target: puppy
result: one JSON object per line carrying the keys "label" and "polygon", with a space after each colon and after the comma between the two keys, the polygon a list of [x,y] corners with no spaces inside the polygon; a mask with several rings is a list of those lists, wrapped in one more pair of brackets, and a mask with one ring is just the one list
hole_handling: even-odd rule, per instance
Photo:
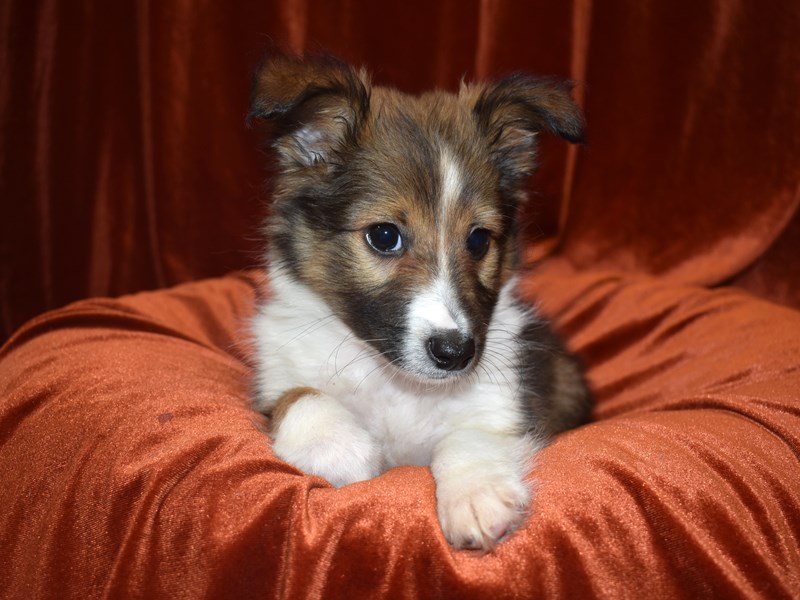
{"label": "puppy", "polygon": [[463,84],[457,94],[435,91],[417,97],[371,84],[368,75],[333,58],[272,56],[263,63],[255,77],[251,116],[272,122],[271,140],[278,159],[267,231],[269,292],[255,319],[257,408],[270,414],[275,455],[303,471],[323,477],[336,487],[367,479],[398,465],[430,465],[437,487],[437,509],[444,535],[455,548],[490,548],[522,521],[532,493],[525,480],[533,456],[549,435],[586,422],[590,413],[589,395],[579,368],[535,310],[515,297],[518,245],[517,216],[525,200],[525,184],[534,166],[537,134],[546,130],[574,143],[582,139],[583,119],[565,84],[520,74],[495,83]]}

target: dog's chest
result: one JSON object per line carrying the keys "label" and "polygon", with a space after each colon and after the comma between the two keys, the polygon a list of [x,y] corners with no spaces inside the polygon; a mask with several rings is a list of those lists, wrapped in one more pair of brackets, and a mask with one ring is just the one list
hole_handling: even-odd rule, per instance
{"label": "dog's chest", "polygon": [[422,384],[409,382],[408,378],[381,358],[375,349],[356,338],[339,319],[313,319],[279,301],[266,305],[256,320],[257,342],[264,342],[259,349],[261,398],[268,400],[261,408],[269,410],[281,394],[296,387],[311,387],[336,399],[350,411],[381,446],[388,467],[401,464],[429,465],[432,449],[449,428],[453,415],[457,412],[456,399],[449,393],[432,391]]}
{"label": "dog's chest", "polygon": [[294,368],[297,379],[337,399],[351,412],[382,447],[387,467],[404,464],[429,465],[433,448],[449,429],[456,401],[450,394],[427,392],[422,385],[409,383],[405,376],[392,367],[371,348],[349,334],[332,327],[330,331],[320,329],[314,337],[314,343],[301,352],[293,352],[296,359]]}
{"label": "dog's chest", "polygon": [[275,294],[261,309],[255,320],[255,338],[258,348],[258,408],[270,411],[281,395],[292,389],[310,387],[342,403],[382,448],[386,467],[404,464],[428,465],[435,445],[453,429],[478,422],[491,428],[500,429],[516,426],[519,416],[515,399],[519,385],[516,363],[520,358],[514,339],[529,320],[528,314],[517,307],[510,295],[511,284],[504,289],[492,319],[481,364],[471,376],[447,383],[417,381],[393,366],[373,347],[360,339],[314,295],[290,281],[280,281]]}

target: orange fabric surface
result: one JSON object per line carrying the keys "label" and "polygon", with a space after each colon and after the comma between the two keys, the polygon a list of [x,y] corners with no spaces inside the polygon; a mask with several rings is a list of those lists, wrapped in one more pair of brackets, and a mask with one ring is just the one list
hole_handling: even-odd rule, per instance
{"label": "orange fabric surface", "polygon": [[272,456],[264,418],[248,409],[249,353],[245,331],[261,275],[251,272],[113,300],[87,300],[37,318],[20,330],[0,352],[0,598],[112,598],[429,597],[490,598],[537,597],[679,598],[716,597],[787,598],[800,596],[800,314],[731,289],[709,290],[614,272],[573,272],[566,262],[552,259],[523,281],[524,294],[534,296],[589,365],[589,380],[597,395],[596,422],[558,437],[540,456],[532,475],[540,482],[532,514],[526,525],[489,555],[452,551],[443,539],[436,518],[433,480],[427,468],[397,468],[378,478],[336,490],[317,478],[304,476]]}
{"label": "orange fabric surface", "polygon": [[438,87],[455,90],[461,77],[499,77],[517,70],[572,78],[588,120],[588,146],[575,150],[555,140],[544,140],[531,210],[530,238],[543,241],[537,256],[557,246],[577,265],[662,274],[678,281],[711,285],[731,280],[769,298],[800,307],[800,234],[788,235],[790,219],[798,213],[800,174],[800,4],[793,0],[760,1],[622,0],[608,4],[578,0],[555,2],[410,0],[390,3],[367,0],[334,0],[322,3],[276,0],[134,2],[6,0],[0,14],[0,247],[0,339],[4,339],[29,318],[77,299],[153,289],[255,266],[261,246],[263,158],[256,150],[259,138],[243,126],[249,103],[251,72],[271,41],[299,51],[324,49],[370,67],[377,82],[412,92]]}
{"label": "orange fabric surface", "polygon": [[[0,598],[511,597],[800,598],[800,312],[752,297],[741,289],[800,309],[800,4],[789,0],[563,2],[422,2],[247,0],[234,3],[7,0],[0,16],[0,342],[17,331],[0,352]],[[263,417],[250,410],[247,323],[260,274],[251,272],[112,300],[95,298],[41,315],[76,299],[154,289],[252,267],[260,261],[263,165],[256,134],[244,128],[252,67],[271,41],[296,50],[323,48],[372,69],[376,81],[414,92],[438,86],[454,90],[461,77],[497,77],[517,69],[572,78],[589,123],[588,146],[575,148],[544,138],[527,228],[530,258],[551,254],[523,284],[585,360],[597,401],[595,423],[559,437],[542,453],[532,475],[540,482],[531,520],[492,554],[453,553],[439,533],[431,474],[424,468],[397,468],[374,480],[337,490],[274,459]]]}

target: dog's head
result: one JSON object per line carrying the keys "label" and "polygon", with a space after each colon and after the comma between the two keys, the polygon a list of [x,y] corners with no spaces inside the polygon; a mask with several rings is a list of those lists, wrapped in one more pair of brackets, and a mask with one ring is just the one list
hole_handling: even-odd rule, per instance
{"label": "dog's head", "polygon": [[371,84],[367,74],[330,57],[301,58],[272,55],[256,73],[251,116],[273,122],[272,138],[278,161],[268,232],[272,263],[316,292],[359,337],[380,351],[387,360],[422,380],[444,379],[467,373],[478,363],[499,291],[513,272],[516,255],[516,215],[525,198],[524,185],[535,164],[537,134],[547,130],[575,143],[582,139],[584,121],[565,84],[520,74],[495,83],[463,85],[457,94],[436,91],[416,97]]}

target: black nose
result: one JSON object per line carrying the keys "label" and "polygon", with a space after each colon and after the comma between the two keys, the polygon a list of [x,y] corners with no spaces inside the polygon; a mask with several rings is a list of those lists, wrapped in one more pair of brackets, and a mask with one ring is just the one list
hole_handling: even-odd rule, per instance
{"label": "black nose", "polygon": [[473,338],[465,336],[456,331],[454,332],[441,333],[433,336],[428,340],[428,352],[438,368],[449,371],[455,371],[464,369],[473,357],[475,353],[475,344]]}

